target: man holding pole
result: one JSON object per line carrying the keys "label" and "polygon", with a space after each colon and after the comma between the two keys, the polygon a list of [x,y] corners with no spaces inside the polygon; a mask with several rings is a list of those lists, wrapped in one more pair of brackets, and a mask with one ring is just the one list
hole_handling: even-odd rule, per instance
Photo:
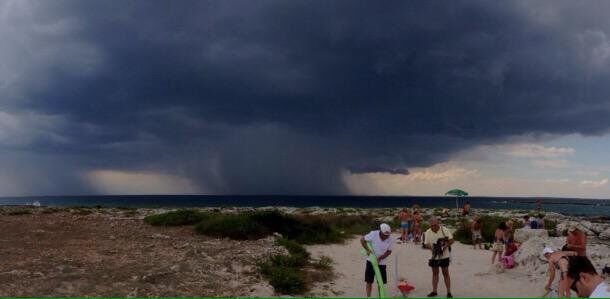
{"label": "man holding pole", "polygon": [[[387,278],[386,263],[387,257],[392,253],[391,248],[395,241],[391,236],[391,229],[388,224],[382,223],[379,230],[374,230],[366,235],[362,236],[360,240],[361,244],[366,251],[368,256],[366,264],[365,273],[366,291],[367,297],[371,297],[372,284],[376,275],[375,274],[375,267],[377,263],[382,282],[377,281],[380,287],[387,283]],[[370,243],[371,247],[366,243]]]}

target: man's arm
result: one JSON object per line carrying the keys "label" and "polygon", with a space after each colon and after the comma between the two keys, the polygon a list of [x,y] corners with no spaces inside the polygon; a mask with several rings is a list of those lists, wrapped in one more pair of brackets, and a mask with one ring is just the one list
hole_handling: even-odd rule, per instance
{"label": "man's arm", "polygon": [[390,255],[392,251],[391,250],[387,250],[384,254],[376,258],[379,260],[380,260],[384,259]]}
{"label": "man's arm", "polygon": [[360,242],[363,248],[366,250],[368,256],[369,255],[372,253],[370,249],[369,249],[364,236],[362,236],[360,240]]}
{"label": "man's arm", "polygon": [[431,244],[430,239],[428,235],[427,236],[427,232],[424,232],[425,241],[424,246],[427,250],[428,249],[432,250],[432,242]]}

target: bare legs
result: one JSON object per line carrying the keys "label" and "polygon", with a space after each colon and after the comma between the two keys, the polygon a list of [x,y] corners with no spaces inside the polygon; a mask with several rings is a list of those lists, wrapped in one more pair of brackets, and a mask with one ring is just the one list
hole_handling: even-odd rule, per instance
{"label": "bare legs", "polygon": [[[433,273],[432,280],[433,292],[437,293],[438,292],[439,272],[439,267],[432,267],[432,275]],[[447,290],[447,293],[451,293],[451,285],[450,276],[449,274],[448,267],[443,267],[441,268],[444,280],[445,285]]]}

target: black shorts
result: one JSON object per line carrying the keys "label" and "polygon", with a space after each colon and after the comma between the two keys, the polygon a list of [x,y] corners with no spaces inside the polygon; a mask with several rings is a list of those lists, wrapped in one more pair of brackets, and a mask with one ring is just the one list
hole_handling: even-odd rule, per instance
{"label": "black shorts", "polygon": [[[367,261],[366,265],[365,274],[365,282],[369,283],[373,283],[375,275],[373,267],[370,261]],[[383,282],[385,285],[387,282],[387,280],[386,265],[379,265],[379,267]]]}
{"label": "black shorts", "polygon": [[431,267],[440,267],[444,268],[449,266],[450,262],[450,259],[448,258],[444,258],[446,259],[430,259],[428,265]]}

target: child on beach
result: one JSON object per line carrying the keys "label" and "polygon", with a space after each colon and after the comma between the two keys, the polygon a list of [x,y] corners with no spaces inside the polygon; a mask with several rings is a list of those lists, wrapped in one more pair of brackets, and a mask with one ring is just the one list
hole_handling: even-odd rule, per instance
{"label": "child on beach", "polygon": [[482,243],[482,234],[481,230],[482,226],[481,220],[477,217],[473,222],[471,228],[473,245],[473,249],[476,249],[478,243],[479,250],[480,249],[484,249],[480,246],[482,246],[481,241]]}
{"label": "child on beach", "polygon": [[494,239],[494,243],[492,249],[493,252],[492,257],[492,264],[494,264],[496,256],[498,256],[498,263],[502,262],[501,261],[502,255],[504,251],[505,237],[505,232],[506,232],[508,228],[504,222],[501,222],[495,232]]}
{"label": "child on beach", "polygon": [[404,242],[408,241],[408,236],[410,228],[410,224],[412,217],[407,208],[403,208],[400,212],[399,211],[398,218],[400,222],[401,235],[400,239]]}
{"label": "child on beach", "polygon": [[413,227],[412,231],[413,237],[413,242],[417,243],[421,242],[422,231],[421,230],[421,226],[420,224],[422,220],[422,216],[421,216],[419,211],[415,210],[413,214]]}

